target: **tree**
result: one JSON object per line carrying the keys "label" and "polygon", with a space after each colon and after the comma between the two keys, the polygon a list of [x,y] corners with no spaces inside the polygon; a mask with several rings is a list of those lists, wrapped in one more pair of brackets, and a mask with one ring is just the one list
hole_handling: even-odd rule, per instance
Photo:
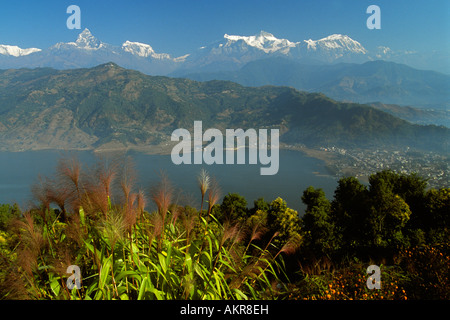
{"label": "tree", "polygon": [[302,230],[305,235],[306,246],[317,255],[326,255],[331,253],[336,249],[338,245],[335,233],[335,226],[331,214],[331,205],[324,192],[321,188],[316,189],[310,185],[303,193],[302,200],[307,207],[304,215],[302,218]]}
{"label": "tree", "polygon": [[250,209],[250,212],[252,215],[257,213],[259,211],[257,210],[267,211],[265,212],[269,211],[270,207],[270,203],[267,202],[263,199],[265,198],[258,198],[258,199],[254,201],[254,205],[253,208]]}
{"label": "tree", "polygon": [[396,189],[396,178],[392,172],[383,172],[372,175],[369,178],[370,188],[369,192],[371,205],[369,221],[371,241],[373,245],[383,247],[390,246],[399,246],[403,245],[405,240],[403,236],[402,230],[411,215],[411,211],[408,205],[402,197],[394,193]]}
{"label": "tree", "polygon": [[228,220],[233,222],[240,221],[245,221],[249,215],[249,211],[247,207],[247,202],[245,198],[236,193],[230,193],[225,196],[220,207],[220,213],[217,218],[222,222]]}
{"label": "tree", "polygon": [[275,244],[283,244],[292,239],[300,239],[300,221],[297,211],[287,207],[286,201],[279,197],[272,201],[267,216],[267,225],[269,229],[269,234],[279,233],[274,241]]}
{"label": "tree", "polygon": [[367,187],[360,183],[359,180],[354,177],[347,177],[339,180],[338,185],[335,191],[334,199],[331,203],[333,219],[336,225],[336,233],[340,235],[341,246],[348,248],[354,248],[360,246],[363,242],[367,241],[366,231],[367,229],[367,219],[370,207]]}
{"label": "tree", "polygon": [[449,232],[448,231],[450,227],[450,188],[441,188],[440,190],[432,189],[427,192],[425,198],[425,206],[427,214],[426,219],[427,223],[422,226],[429,235],[430,241],[432,243],[442,243],[444,242],[448,244],[450,240]]}
{"label": "tree", "polygon": [[425,212],[423,207],[426,188],[427,186],[427,181],[415,173],[409,174],[402,174],[396,173],[391,170],[384,170],[371,176],[371,184],[375,184],[379,181],[382,181],[391,192],[398,195],[408,204],[413,215],[412,217],[417,219],[417,223],[421,224],[422,217]]}

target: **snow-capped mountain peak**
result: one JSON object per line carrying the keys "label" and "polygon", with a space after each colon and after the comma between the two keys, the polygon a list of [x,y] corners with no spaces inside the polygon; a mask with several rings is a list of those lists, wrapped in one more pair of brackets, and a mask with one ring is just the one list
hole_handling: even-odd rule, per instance
{"label": "snow-capped mountain peak", "polygon": [[150,45],[137,42],[132,42],[127,40],[127,41],[122,44],[122,50],[141,57],[146,57],[151,56],[156,53]]}
{"label": "snow-capped mountain peak", "polygon": [[77,49],[94,51],[105,47],[105,44],[92,35],[89,29],[86,28],[79,34],[75,42],[66,42],[68,43],[60,42],[49,48],[51,50],[70,50]]}
{"label": "snow-capped mountain peak", "polygon": [[5,45],[0,45],[0,55],[9,56],[19,57],[28,55],[35,52],[39,52],[43,50],[36,48],[29,48],[23,49],[17,46]]}
{"label": "snow-capped mountain peak", "polygon": [[138,42],[135,42],[127,41],[122,44],[122,50],[124,51],[140,57],[145,57],[143,58],[151,57],[155,59],[163,60],[164,59],[171,59],[170,55],[165,53],[156,53],[152,47],[150,45]]}
{"label": "snow-capped mountain peak", "polygon": [[78,47],[86,49],[97,49],[101,47],[102,46],[102,42],[92,35],[92,34],[89,29],[85,28],[79,35],[75,43]]}
{"label": "snow-capped mountain peak", "polygon": [[259,32],[261,33],[251,36],[247,36],[231,35],[225,34],[224,38],[227,42],[223,45],[228,48],[237,42],[241,41],[247,45],[256,48],[265,52],[266,53],[273,53],[281,50],[289,51],[289,48],[295,47],[297,43],[292,42],[286,39],[280,39],[276,38],[273,34],[263,31]]}
{"label": "snow-capped mountain peak", "polygon": [[[319,46],[324,49],[337,50],[344,50],[353,53],[365,54],[369,52],[358,42],[352,39],[346,35],[337,34],[333,34],[323,38],[315,41],[316,47]],[[311,44],[311,42],[308,43]],[[313,40],[308,40],[311,41]]]}

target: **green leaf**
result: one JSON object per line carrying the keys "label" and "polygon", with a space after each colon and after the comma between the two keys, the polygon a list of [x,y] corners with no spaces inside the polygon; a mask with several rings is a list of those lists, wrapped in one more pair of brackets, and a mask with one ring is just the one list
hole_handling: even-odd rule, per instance
{"label": "green leaf", "polygon": [[61,286],[59,282],[57,277],[51,277],[50,283],[50,287],[55,296],[58,296],[60,294]]}
{"label": "green leaf", "polygon": [[133,270],[129,270],[125,271],[126,270],[122,271],[116,276],[115,277],[116,282],[120,282],[122,279],[127,278],[131,278],[135,279],[139,282],[143,281],[142,280],[142,275]]}
{"label": "green leaf", "polygon": [[236,298],[239,300],[248,300],[248,297],[240,290],[236,288],[232,290],[236,293]]}
{"label": "green leaf", "polygon": [[138,295],[137,300],[142,300],[143,297],[145,292],[146,292],[146,286],[148,286],[147,281],[148,283],[148,277],[145,277],[141,283],[139,290],[139,291]]}
{"label": "green leaf", "polygon": [[167,271],[167,266],[165,258],[161,253],[158,253],[158,256],[160,265],[163,272],[164,273],[168,272]]}
{"label": "green leaf", "polygon": [[193,262],[191,256],[188,254],[187,253],[185,260],[185,264],[187,267],[188,273],[191,273],[192,271],[192,266]]}
{"label": "green leaf", "polygon": [[111,266],[111,256],[107,258],[106,258],[102,266],[101,266],[99,278],[99,288],[102,289],[106,284],[107,279],[109,275]]}

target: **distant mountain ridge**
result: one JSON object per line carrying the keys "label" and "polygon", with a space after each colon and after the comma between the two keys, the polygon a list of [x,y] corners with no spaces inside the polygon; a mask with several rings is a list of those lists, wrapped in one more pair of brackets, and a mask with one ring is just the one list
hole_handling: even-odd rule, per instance
{"label": "distant mountain ridge", "polygon": [[221,130],[229,128],[279,128],[282,142],[293,144],[302,144],[312,147],[322,146],[402,148],[406,146],[421,150],[435,150],[448,153],[450,129],[444,127],[415,125],[366,105],[336,102],[322,94],[301,92],[292,88],[275,86],[247,87],[228,81],[215,81],[199,82],[187,79],[149,76],[136,71],[122,68],[112,62],[92,68],[57,70],[49,68],[0,70],[0,150],[73,149],[150,148],[170,145],[170,135],[174,129],[181,128],[191,129],[195,120],[203,121],[204,128],[212,127]]}
{"label": "distant mountain ridge", "polygon": [[[16,46],[6,45],[0,45],[0,69],[21,68],[50,67],[58,69],[91,67],[112,61],[124,67],[134,69],[150,75],[173,75],[196,72],[234,70],[238,69],[247,63],[256,60],[281,56],[305,63],[316,64],[345,62],[358,63],[382,59],[409,64],[408,61],[417,63],[417,54],[409,51],[401,52],[395,52],[386,46],[381,46],[372,53],[359,42],[351,38],[347,35],[333,34],[318,40],[310,39],[296,42],[285,39],[279,39],[272,34],[264,31],[252,36],[231,35],[225,34],[222,39],[179,57],[175,57],[168,53],[160,53],[155,51],[150,44],[127,40],[123,44],[118,46],[105,43],[96,38],[89,29],[85,29],[78,36],[76,42],[58,43],[46,49],[31,48],[23,49]],[[430,63],[434,61],[440,62],[438,58],[430,59],[419,57],[421,61]],[[441,63],[441,67],[432,67],[442,72],[447,70]]]}
{"label": "distant mountain ridge", "polygon": [[[310,92],[321,92],[337,100],[364,103],[373,103],[394,104],[446,111],[450,109],[450,75],[429,71],[415,69],[405,65],[382,60],[406,61],[415,54],[409,52],[397,53],[387,47],[381,46],[371,53],[359,42],[346,35],[333,34],[318,40],[309,39],[297,42],[278,38],[272,34],[264,31],[252,36],[231,35],[226,34],[220,40],[200,48],[194,52],[177,57],[156,51],[151,45],[128,40],[117,46],[106,43],[97,38],[86,28],[78,36],[75,42],[61,42],[43,50],[36,48],[23,49],[16,46],[0,45],[0,69],[49,67],[61,70],[81,68],[90,68],[104,63],[113,62],[125,68],[136,70],[149,75],[164,75],[174,77],[187,77],[198,81],[213,80],[230,80],[246,86],[279,85],[292,87]],[[421,123],[427,123],[429,119],[437,119],[433,116],[424,119],[415,119]],[[433,123],[442,124],[441,120]]]}
{"label": "distant mountain ridge", "polygon": [[150,74],[166,74],[174,71],[178,63],[183,61],[183,57],[172,58],[169,54],[161,53],[157,53],[150,45],[129,41],[124,42],[121,46],[117,46],[106,43],[98,39],[91,33],[89,29],[84,29],[78,36],[75,42],[60,42],[44,50],[21,49],[23,50],[32,50],[23,56],[13,56],[0,50],[0,68],[25,68],[48,67],[59,69],[88,68],[92,67],[112,61],[121,65]]}

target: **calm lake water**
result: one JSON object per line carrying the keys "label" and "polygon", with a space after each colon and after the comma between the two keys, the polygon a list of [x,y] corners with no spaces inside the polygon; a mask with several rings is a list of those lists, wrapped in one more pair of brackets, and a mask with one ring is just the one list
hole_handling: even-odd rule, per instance
{"label": "calm lake water", "polygon": [[[249,207],[253,207],[253,201],[260,197],[269,202],[280,196],[287,201],[287,205],[303,214],[304,206],[301,200],[301,195],[306,188],[311,185],[317,188],[322,188],[326,193],[327,197],[331,199],[337,184],[337,179],[331,176],[322,161],[308,157],[300,152],[288,150],[280,150],[279,158],[280,162],[278,174],[270,176],[260,176],[260,164],[254,165],[174,165],[171,160],[170,155],[150,155],[134,152],[128,152],[127,155],[131,158],[137,173],[137,186],[146,191],[159,180],[159,173],[162,169],[166,173],[173,185],[183,192],[185,201],[192,205],[199,205],[201,198],[197,182],[197,177],[202,167],[219,182],[222,197],[228,193],[236,192],[245,197]],[[52,177],[59,159],[70,154],[60,151],[30,151],[26,152],[0,152],[0,203],[18,203],[24,210],[32,199],[31,185],[37,182],[39,175]],[[89,166],[95,163],[98,159],[95,153],[86,151],[69,153],[76,155],[83,165]]]}

